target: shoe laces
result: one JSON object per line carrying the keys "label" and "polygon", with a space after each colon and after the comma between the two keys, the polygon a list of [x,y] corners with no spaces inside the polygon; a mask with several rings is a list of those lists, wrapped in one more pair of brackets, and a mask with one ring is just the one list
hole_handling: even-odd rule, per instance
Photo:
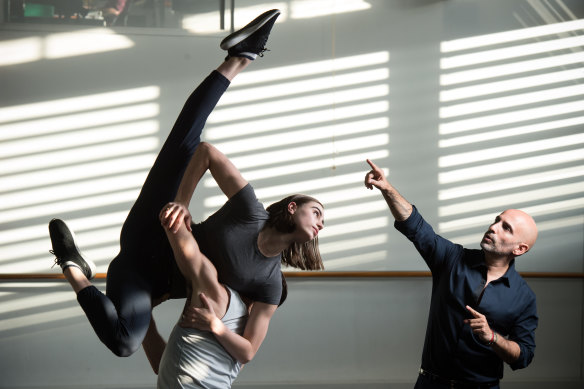
{"label": "shoe laces", "polygon": [[264,52],[269,51],[270,51],[270,50],[264,47],[264,48],[261,49],[258,54],[259,57],[264,57]]}
{"label": "shoe laces", "polygon": [[263,52],[268,51],[270,51],[265,47],[268,40],[269,35],[263,35],[261,38],[261,43],[257,46],[260,47],[258,55],[263,56]]}
{"label": "shoe laces", "polygon": [[49,252],[50,254],[55,256],[55,260],[53,266],[52,264],[51,269],[56,265],[58,265],[60,266],[63,261],[57,257],[57,256],[54,251],[55,250],[49,250]]}

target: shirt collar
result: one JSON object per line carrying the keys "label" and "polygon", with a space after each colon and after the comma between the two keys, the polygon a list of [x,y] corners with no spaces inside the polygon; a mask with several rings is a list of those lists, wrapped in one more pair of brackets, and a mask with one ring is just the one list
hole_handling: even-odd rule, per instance
{"label": "shirt collar", "polygon": [[[504,275],[500,277],[497,281],[503,282],[507,287],[510,287],[511,279],[516,277],[517,273],[515,269],[515,259],[512,259],[507,270]],[[481,252],[481,255],[476,257],[476,259],[470,265],[471,268],[476,269],[481,268],[486,271],[486,264],[485,259],[484,252]]]}

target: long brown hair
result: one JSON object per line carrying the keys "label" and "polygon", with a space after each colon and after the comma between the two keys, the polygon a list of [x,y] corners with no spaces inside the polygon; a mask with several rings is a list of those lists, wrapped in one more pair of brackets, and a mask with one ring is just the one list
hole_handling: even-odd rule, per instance
{"label": "long brown hair", "polygon": [[[302,244],[297,243],[293,243],[286,249],[282,253],[282,263],[303,270],[323,270],[324,268],[318,245],[318,237]],[[312,197],[300,194],[296,194],[287,197],[267,207],[269,217],[264,228],[267,227],[273,227],[278,231],[284,233],[292,233],[296,227],[293,217],[288,211],[288,204],[292,202],[296,203],[298,207],[310,202],[315,202],[324,207],[319,201]]]}

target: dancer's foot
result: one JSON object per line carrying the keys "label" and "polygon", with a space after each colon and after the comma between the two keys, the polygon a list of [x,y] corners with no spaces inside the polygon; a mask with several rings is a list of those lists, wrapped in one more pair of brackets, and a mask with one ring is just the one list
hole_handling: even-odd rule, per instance
{"label": "dancer's foot", "polygon": [[81,270],[88,280],[94,278],[96,271],[96,266],[92,261],[84,259],[81,255],[75,243],[74,234],[62,220],[58,219],[52,219],[49,224],[49,232],[53,249],[49,251],[56,257],[55,264],[59,265],[64,270],[69,267],[75,267]]}
{"label": "dancer's foot", "polygon": [[244,57],[254,61],[258,56],[263,56],[263,52],[267,50],[265,46],[274,23],[277,18],[280,14],[280,10],[275,9],[263,13],[251,22],[239,30],[234,32],[221,41],[220,47],[224,50],[228,50],[228,57]]}

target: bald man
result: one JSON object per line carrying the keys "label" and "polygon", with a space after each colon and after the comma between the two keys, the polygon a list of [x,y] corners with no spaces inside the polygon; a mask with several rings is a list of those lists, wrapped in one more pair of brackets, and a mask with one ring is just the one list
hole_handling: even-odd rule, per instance
{"label": "bald man", "polygon": [[538,322],[535,295],[514,268],[514,259],[532,249],[537,237],[537,227],[532,217],[520,210],[509,209],[497,216],[485,233],[480,244],[481,250],[464,248],[437,235],[416,209],[387,180],[382,170],[371,161],[366,160],[372,169],[365,175],[365,186],[369,189],[379,188],[395,220],[395,227],[413,243],[431,270],[433,282],[430,308],[421,366],[414,389],[471,388],[499,388],[499,382],[503,375],[504,362],[514,370],[527,367],[533,359],[535,346],[535,332]]}

